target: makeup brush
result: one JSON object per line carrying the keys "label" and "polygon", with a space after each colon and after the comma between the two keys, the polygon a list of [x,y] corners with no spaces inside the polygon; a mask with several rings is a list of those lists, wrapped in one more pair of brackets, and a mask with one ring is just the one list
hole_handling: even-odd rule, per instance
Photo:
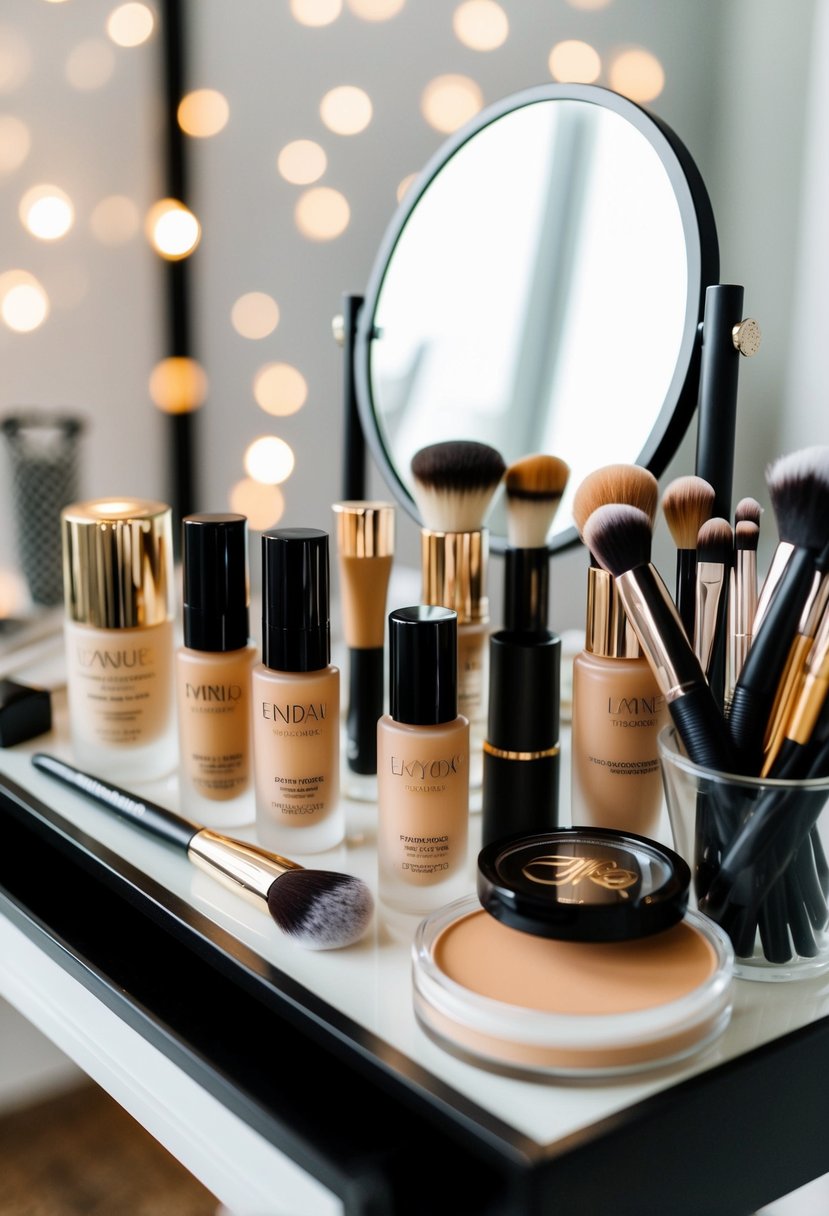
{"label": "makeup brush", "polygon": [[506,630],[518,632],[544,632],[548,624],[549,551],[547,547],[547,537],[569,477],[570,468],[563,460],[551,455],[531,455],[516,461],[506,469],[505,478],[508,547],[505,552],[503,625]]}
{"label": "makeup brush", "polygon": [[411,470],[414,481],[413,493],[425,528],[435,532],[460,533],[479,530],[494,493],[505,472],[506,466],[501,454],[491,446],[474,441],[458,440],[438,443],[422,448],[411,459]]}
{"label": "makeup brush", "polygon": [[764,743],[765,755],[761,776],[768,776],[772,771],[787,734],[807,662],[811,666],[813,645],[829,604],[829,543],[817,557],[812,585],[801,615],[796,634],[792,641],[767,727]]}
{"label": "makeup brush", "polygon": [[728,722],[730,734],[744,772],[758,773],[762,765],[765,731],[796,629],[813,581],[816,556],[829,540],[829,446],[803,449],[779,458],[767,470],[766,478],[780,534],[792,548],[759,630],[755,623],[753,640],[734,690]]}
{"label": "makeup brush", "polygon": [[590,515],[584,526],[583,539],[600,564],[612,574],[627,616],[647,657],[689,758],[696,764],[722,771],[732,771],[733,756],[723,718],[688,639],[669,592],[650,560],[652,539],[650,520],[644,512],[626,504],[609,504],[600,507]]}
{"label": "makeup brush", "polygon": [[613,503],[624,503],[643,511],[653,527],[658,503],[658,483],[656,477],[644,467],[634,464],[615,463],[600,467],[585,476],[575,493],[572,506],[572,513],[576,526],[583,538],[583,529],[590,515],[601,506]]}
{"label": "makeup brush", "polygon": [[296,943],[308,949],[329,949],[345,947],[359,940],[367,929],[373,910],[373,897],[367,885],[357,877],[340,872],[303,868],[297,863],[245,842],[205,829],[159,805],[140,798],[126,790],[103,781],[43,752],[31,756],[34,767],[84,795],[114,814],[185,853],[191,862],[224,884],[264,905],[279,928]]}
{"label": "makeup brush", "polygon": [[731,570],[733,543],[733,531],[729,521],[715,516],[702,524],[697,538],[696,555],[694,649],[716,701],[721,707],[723,698],[725,659],[725,628]]}
{"label": "makeup brush", "polygon": [[751,645],[753,624],[757,602],[756,556],[759,539],[759,526],[751,520],[739,519],[734,530],[734,565],[728,604],[728,629],[726,667],[726,682],[724,692],[724,709],[729,712],[734,688]]}
{"label": "makeup brush", "polygon": [[689,641],[695,638],[697,543],[700,528],[714,515],[715,489],[704,479],[695,475],[677,477],[665,489],[661,503],[664,516],[676,548],[676,576],[675,603]]}

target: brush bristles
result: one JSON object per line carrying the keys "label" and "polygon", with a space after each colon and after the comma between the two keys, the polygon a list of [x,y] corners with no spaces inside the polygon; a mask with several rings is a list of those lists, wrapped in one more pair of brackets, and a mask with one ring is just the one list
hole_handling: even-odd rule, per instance
{"label": "brush bristles", "polygon": [[526,457],[509,466],[505,475],[508,544],[516,548],[540,548],[545,544],[569,476],[569,465],[555,456],[539,455]]}
{"label": "brush bristles", "polygon": [[737,522],[735,529],[735,548],[739,551],[757,551],[759,540],[759,525],[752,520],[744,519]]}
{"label": "brush bristles", "polygon": [[479,530],[493,495],[504,474],[506,465],[499,452],[488,445],[472,441],[448,441],[426,447],[416,452],[410,463],[414,481],[414,495],[424,528],[441,532],[463,532]]}
{"label": "brush bristles", "polygon": [[607,504],[596,509],[587,520],[582,533],[584,541],[601,566],[617,577],[634,568],[648,564],[650,560],[652,539],[651,521],[645,512],[628,504]]}
{"label": "brush bristles", "polygon": [[731,566],[734,543],[734,534],[730,523],[722,517],[714,517],[703,523],[699,530],[696,545],[698,563],[711,563]]}
{"label": "brush bristles", "polygon": [[715,490],[707,481],[695,475],[687,475],[675,479],[666,487],[662,499],[662,508],[668,527],[677,549],[688,550],[696,548],[698,535],[701,528],[712,516],[715,502]]}
{"label": "brush bristles", "polygon": [[811,549],[822,549],[829,538],[829,446],[812,446],[778,458],[767,468],[766,479],[777,524],[780,541]]}
{"label": "brush bristles", "polygon": [[370,889],[360,878],[338,872],[299,868],[288,870],[273,882],[268,890],[267,901],[270,914],[281,930],[305,948],[324,950],[347,946],[359,940],[367,930],[375,904]]}
{"label": "brush bristles", "polygon": [[573,518],[580,533],[582,533],[588,519],[598,508],[610,504],[628,504],[644,512],[652,526],[655,518],[658,501],[658,483],[655,477],[649,470],[634,464],[611,464],[594,470],[583,479],[574,496],[572,508]]}
{"label": "brush bristles", "polygon": [[750,522],[754,524],[759,528],[763,509],[759,502],[753,497],[745,497],[738,502],[735,511],[734,517],[736,525],[742,522]]}

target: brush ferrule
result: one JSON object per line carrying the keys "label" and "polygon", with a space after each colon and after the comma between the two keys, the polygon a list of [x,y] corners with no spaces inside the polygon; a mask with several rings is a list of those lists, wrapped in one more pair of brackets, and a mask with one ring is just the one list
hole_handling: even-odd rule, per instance
{"label": "brush ferrule", "polygon": [[588,572],[585,647],[587,651],[600,657],[623,658],[638,658],[642,653],[638,638],[625,612],[612,575],[602,568],[590,566]]}
{"label": "brush ferrule", "polygon": [[188,849],[188,856],[192,863],[238,893],[244,894],[258,903],[267,899],[268,892],[274,881],[289,870],[303,868],[296,863],[251,844],[226,837],[204,828],[191,839]]}
{"label": "brush ferrule", "polygon": [[488,530],[484,528],[467,532],[439,532],[424,528],[421,532],[421,563],[423,604],[448,608],[457,612],[459,625],[487,621],[489,612],[488,598],[485,593],[486,585],[488,546]]}
{"label": "brush ferrule", "polygon": [[623,605],[651,667],[660,690],[669,704],[682,696],[697,685],[706,683],[698,662],[687,640],[682,624],[669,593],[654,566],[649,564],[634,568],[617,577],[616,582]]}
{"label": "brush ferrule", "polygon": [[811,638],[815,637],[829,601],[829,575],[822,571],[816,571],[807,601],[802,612],[798,627],[798,633]]}
{"label": "brush ferrule", "polygon": [[707,671],[710,665],[717,629],[725,579],[725,568],[722,563],[702,562],[697,563],[695,611],[694,649],[702,670]]}

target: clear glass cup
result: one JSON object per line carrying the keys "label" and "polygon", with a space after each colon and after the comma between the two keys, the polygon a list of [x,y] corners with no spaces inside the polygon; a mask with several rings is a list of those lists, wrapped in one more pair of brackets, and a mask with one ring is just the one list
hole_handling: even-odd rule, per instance
{"label": "clear glass cup", "polygon": [[814,977],[829,970],[829,777],[792,781],[745,777],[704,769],[687,759],[673,726],[663,729],[657,742],[674,847],[692,869],[691,903],[726,930],[735,948],[735,974],[745,979],[783,981]]}

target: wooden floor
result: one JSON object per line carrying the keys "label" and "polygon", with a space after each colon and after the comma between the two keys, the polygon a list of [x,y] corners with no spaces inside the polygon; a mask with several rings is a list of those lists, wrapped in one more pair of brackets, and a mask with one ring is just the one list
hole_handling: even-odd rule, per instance
{"label": "wooden floor", "polygon": [[103,1091],[91,1083],[55,1099],[0,1117],[0,1216],[215,1216],[220,1204],[136,1122]]}

